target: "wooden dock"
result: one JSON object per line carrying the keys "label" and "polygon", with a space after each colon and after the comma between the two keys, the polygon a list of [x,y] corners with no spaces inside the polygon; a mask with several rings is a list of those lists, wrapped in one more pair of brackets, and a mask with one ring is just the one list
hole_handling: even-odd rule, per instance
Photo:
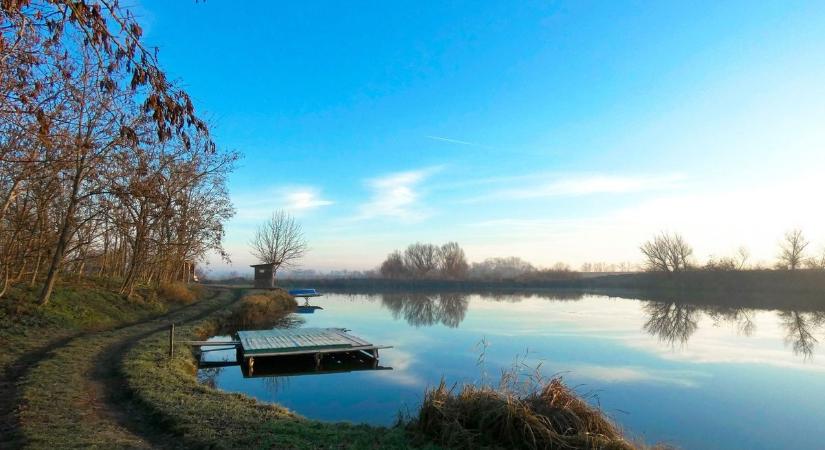
{"label": "wooden dock", "polygon": [[356,353],[369,357],[377,368],[379,349],[391,348],[391,346],[381,346],[370,343],[339,328],[299,328],[297,329],[278,329],[254,331],[238,331],[238,341],[190,341],[189,344],[201,348],[205,346],[235,347],[239,361],[248,367],[250,375],[255,362],[255,357],[280,357],[301,355],[314,356],[316,369],[320,369],[324,355],[333,354]]}

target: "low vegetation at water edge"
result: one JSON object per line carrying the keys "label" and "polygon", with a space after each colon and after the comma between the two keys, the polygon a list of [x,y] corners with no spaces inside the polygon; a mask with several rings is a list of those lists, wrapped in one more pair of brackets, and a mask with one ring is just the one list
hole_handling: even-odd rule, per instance
{"label": "low vegetation at water edge", "polygon": [[417,418],[410,422],[409,428],[425,436],[446,447],[464,449],[491,448],[526,449],[603,449],[628,450],[638,448],[625,439],[620,429],[600,410],[591,406],[582,398],[564,384],[561,378],[552,378],[547,383],[520,394],[506,385],[495,387],[485,385],[479,386],[471,384],[450,388],[443,381],[436,387],[427,392]]}

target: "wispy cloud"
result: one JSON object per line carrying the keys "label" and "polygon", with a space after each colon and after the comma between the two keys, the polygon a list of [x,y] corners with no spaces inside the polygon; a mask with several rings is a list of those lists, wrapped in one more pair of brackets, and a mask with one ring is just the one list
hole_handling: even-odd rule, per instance
{"label": "wispy cloud", "polygon": [[283,209],[295,214],[301,214],[321,207],[330,205],[335,202],[323,198],[320,188],[309,186],[273,186],[273,187],[259,191],[254,194],[250,193],[232,197],[237,210],[236,220],[261,220],[269,216],[274,210]]}
{"label": "wispy cloud", "polygon": [[370,200],[366,203],[361,205],[358,219],[368,219],[382,217],[394,218],[406,221],[416,221],[421,220],[429,215],[428,210],[420,203],[421,191],[420,184],[433,174],[441,170],[439,166],[416,170],[393,173],[380,177],[367,180],[366,184],[372,192]]}
{"label": "wispy cloud", "polygon": [[331,205],[333,202],[322,198],[319,190],[310,188],[303,188],[295,190],[284,192],[285,201],[285,209],[298,211],[314,209],[319,207]]}
{"label": "wispy cloud", "polygon": [[708,378],[707,374],[697,371],[656,369],[639,366],[617,366],[586,364],[572,365],[569,370],[571,374],[609,383],[640,383],[673,384],[683,387],[698,387],[702,379]]}
{"label": "wispy cloud", "polygon": [[560,178],[553,180],[535,183],[524,187],[500,189],[482,197],[472,198],[469,202],[476,202],[488,199],[530,199],[552,197],[569,197],[602,194],[619,194],[678,188],[685,179],[684,175],[674,174],[659,176],[625,176],[603,175],[588,175]]}

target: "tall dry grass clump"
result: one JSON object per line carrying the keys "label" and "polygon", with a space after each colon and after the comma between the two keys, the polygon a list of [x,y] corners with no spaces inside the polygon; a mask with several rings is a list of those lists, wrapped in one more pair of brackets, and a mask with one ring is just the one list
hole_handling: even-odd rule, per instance
{"label": "tall dry grass clump", "polygon": [[624,438],[620,429],[598,409],[591,406],[563,383],[561,377],[556,377],[541,385],[534,384],[526,391],[506,373],[499,387],[468,385],[449,388],[443,380],[438,387],[427,391],[417,419],[410,422],[411,429],[447,447],[465,449],[492,448],[523,449],[592,449],[621,450],[637,448]]}
{"label": "tall dry grass clump", "polygon": [[196,300],[197,294],[184,283],[161,283],[157,289],[157,296],[168,301],[176,302],[184,304],[191,304]]}
{"label": "tall dry grass clump", "polygon": [[234,327],[239,329],[262,328],[268,328],[276,324],[290,314],[297,306],[297,301],[285,291],[278,289],[273,291],[257,292],[245,295],[242,299],[240,304],[228,321]]}

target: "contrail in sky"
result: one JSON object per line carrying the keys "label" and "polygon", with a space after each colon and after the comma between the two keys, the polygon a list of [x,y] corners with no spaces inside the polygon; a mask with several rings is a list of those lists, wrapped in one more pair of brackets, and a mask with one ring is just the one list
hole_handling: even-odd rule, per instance
{"label": "contrail in sky", "polygon": [[444,137],[428,135],[429,136],[424,136],[429,139],[434,140],[452,143],[462,145],[472,146],[489,149],[490,147],[475,143],[471,142],[454,139]]}

